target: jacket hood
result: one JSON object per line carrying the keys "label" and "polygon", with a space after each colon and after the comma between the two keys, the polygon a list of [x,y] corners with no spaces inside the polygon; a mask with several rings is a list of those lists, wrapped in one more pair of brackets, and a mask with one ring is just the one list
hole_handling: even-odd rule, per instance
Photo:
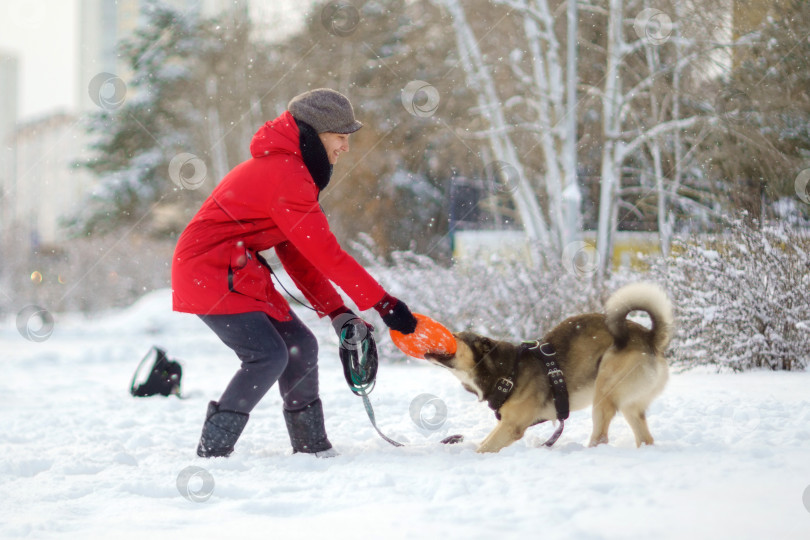
{"label": "jacket hood", "polygon": [[301,157],[320,193],[328,185],[332,172],[332,166],[329,162],[327,153],[316,131],[309,125],[302,121],[296,119],[287,111],[277,118],[264,124],[255,134],[250,145],[250,151],[253,158],[262,158],[274,155],[291,153]]}
{"label": "jacket hood", "polygon": [[250,152],[252,157],[259,158],[278,153],[292,153],[300,155],[299,129],[292,115],[286,111],[275,119],[271,121],[266,122],[254,135],[250,145]]}

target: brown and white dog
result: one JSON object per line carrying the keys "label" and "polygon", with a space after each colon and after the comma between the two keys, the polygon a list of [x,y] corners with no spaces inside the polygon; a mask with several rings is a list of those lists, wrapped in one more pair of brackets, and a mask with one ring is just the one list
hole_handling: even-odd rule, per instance
{"label": "brown and white dog", "polygon": [[[556,364],[563,373],[571,411],[593,406],[593,430],[589,446],[608,442],[608,428],[617,411],[621,411],[634,433],[637,446],[654,443],[646,419],[646,410],[654,398],[661,393],[668,379],[668,366],[664,353],[673,333],[673,318],[671,304],[665,292],[657,285],[650,283],[635,283],[621,288],[610,297],[605,306],[605,314],[597,313],[582,314],[567,319],[551,330],[541,341],[554,347]],[[558,419],[551,383],[543,363],[522,353],[520,346],[504,341],[498,341],[470,332],[456,333],[457,349],[454,354],[426,353],[425,358],[438,365],[450,369],[466,389],[492,405],[493,393],[504,377],[514,376],[514,388],[498,410],[500,418],[496,426],[478,447],[477,452],[496,452],[522,438],[527,427],[542,421]],[[626,319],[629,313],[637,310],[648,312],[652,322],[651,329]]]}

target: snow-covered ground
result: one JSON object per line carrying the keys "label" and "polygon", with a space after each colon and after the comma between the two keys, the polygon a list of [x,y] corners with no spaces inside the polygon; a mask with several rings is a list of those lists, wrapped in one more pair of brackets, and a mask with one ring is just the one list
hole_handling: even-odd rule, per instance
{"label": "snow-covered ground", "polygon": [[[397,449],[376,436],[359,399],[345,386],[330,325],[301,313],[321,338],[321,389],[330,439],[342,455],[328,461],[291,453],[275,386],[255,410],[234,455],[227,459],[201,460],[194,453],[208,400],[218,398],[238,361],[196,317],[171,313],[169,291],[156,291],[132,307],[89,320],[76,316],[57,317],[52,337],[42,342],[28,342],[19,335],[14,318],[4,320],[0,337],[0,538],[507,538],[810,538],[810,373],[749,373],[740,375],[691,372],[675,375],[648,415],[656,446],[636,449],[630,429],[620,416],[613,422],[610,446],[585,448],[591,428],[590,410],[573,413],[560,440],[551,450],[539,446],[553,430],[548,424],[531,428],[524,439],[495,455],[476,455],[474,447],[496,423],[491,411],[464,390],[449,373],[419,361],[382,364],[372,400],[381,430],[408,445]],[[127,392],[137,362],[156,343],[183,363],[185,399],[155,397],[134,399]],[[410,412],[412,401],[430,393],[440,400],[424,406],[422,418],[429,421],[446,405],[446,422],[434,432],[418,427]],[[437,441],[454,432],[466,435],[465,443],[443,446]]]}

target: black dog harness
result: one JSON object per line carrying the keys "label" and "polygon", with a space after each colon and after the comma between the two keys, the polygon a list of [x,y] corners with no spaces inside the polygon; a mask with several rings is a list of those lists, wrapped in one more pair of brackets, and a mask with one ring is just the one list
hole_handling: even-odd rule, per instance
{"label": "black dog harness", "polygon": [[[550,385],[558,419],[560,423],[553,435],[543,445],[550,447],[558,440],[564,430],[564,422],[569,416],[569,397],[563,373],[557,362],[557,353],[553,346],[548,342],[541,343],[536,341],[524,341],[520,346],[509,377],[502,377],[497,380],[487,399],[488,404],[495,412],[496,417],[499,421],[501,417],[499,410],[512,394],[518,374],[518,370],[521,358],[525,355],[539,362],[545,369]],[[535,425],[547,421],[542,420],[531,425]]]}

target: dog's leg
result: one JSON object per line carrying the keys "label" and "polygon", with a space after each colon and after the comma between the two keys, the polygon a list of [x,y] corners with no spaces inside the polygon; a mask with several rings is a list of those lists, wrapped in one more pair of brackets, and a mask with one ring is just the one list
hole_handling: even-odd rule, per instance
{"label": "dog's leg", "polygon": [[478,453],[497,452],[503,448],[510,445],[521,438],[525,431],[525,427],[521,428],[511,423],[506,422],[502,419],[488,436],[482,441],[477,450]]}
{"label": "dog's leg", "polygon": [[654,441],[647,424],[646,415],[644,408],[637,405],[623,406],[620,410],[632,429],[635,437],[637,448],[643,444],[652,445]]}
{"label": "dog's leg", "polygon": [[593,430],[589,445],[590,447],[594,447],[600,444],[604,444],[608,443],[608,431],[610,423],[617,412],[617,409],[611,398],[607,395],[601,394],[597,390],[596,399],[594,403],[592,416],[593,420]]}

